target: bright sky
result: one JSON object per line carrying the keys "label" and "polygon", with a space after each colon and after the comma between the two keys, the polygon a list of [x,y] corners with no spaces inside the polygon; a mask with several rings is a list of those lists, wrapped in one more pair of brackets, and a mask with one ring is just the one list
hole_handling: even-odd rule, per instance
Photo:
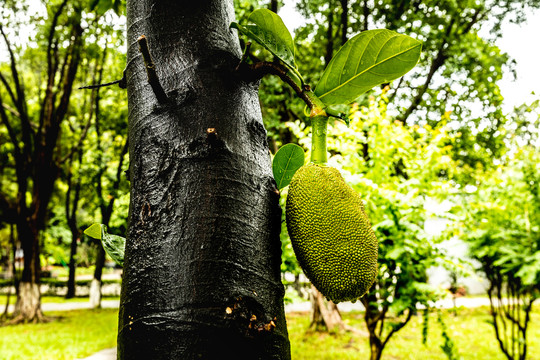
{"label": "bright sky", "polygon": [[[506,23],[503,28],[503,37],[496,43],[502,51],[507,53],[516,60],[516,77],[515,82],[511,74],[506,74],[500,84],[501,90],[505,100],[506,111],[510,111],[515,106],[519,105],[525,102],[529,103],[540,96],[540,68],[538,60],[540,57],[540,44],[538,40],[540,33],[540,11],[535,11],[530,14],[526,23],[519,26],[514,24]],[[531,92],[535,92],[536,96],[531,95]]]}

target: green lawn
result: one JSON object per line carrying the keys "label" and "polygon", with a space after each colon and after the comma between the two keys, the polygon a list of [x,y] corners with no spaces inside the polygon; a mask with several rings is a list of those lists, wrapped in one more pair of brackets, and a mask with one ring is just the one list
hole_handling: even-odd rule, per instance
{"label": "green lawn", "polygon": [[[288,326],[293,360],[305,360],[309,359],[328,360],[369,359],[369,340],[366,336],[352,333],[330,334],[315,333],[306,330],[309,323],[308,317],[304,314],[288,314]],[[466,360],[471,359],[507,360],[499,349],[493,329],[489,322],[491,318],[487,307],[472,309],[459,309],[457,317],[445,310],[443,319],[446,324],[449,335],[455,343],[460,359]],[[422,316],[413,317],[410,323],[392,337],[383,353],[382,359],[403,360],[444,360],[448,359],[439,347],[442,343],[441,330],[434,313],[430,318],[427,345],[422,345]],[[537,305],[532,317],[528,333],[529,344],[528,351],[528,359],[540,359],[540,310]],[[363,321],[363,313],[353,312],[342,314],[346,323],[360,330],[367,331]]]}
{"label": "green lawn", "polygon": [[[0,327],[0,359],[5,360],[15,359],[36,360],[71,360],[87,356],[102,349],[114,347],[116,342],[117,310],[113,309],[69,311],[58,313],[47,313],[46,315],[53,318],[51,322],[35,325],[21,325]],[[309,316],[305,313],[287,313],[289,335],[293,360],[344,360],[351,359],[360,360],[369,358],[368,338],[364,335],[350,332],[342,333],[317,333],[307,330],[309,323]],[[461,359],[485,359],[504,360],[494,336],[494,332],[489,323],[490,318],[487,307],[474,309],[460,309],[457,316],[444,311],[444,317],[449,334],[454,341]],[[422,316],[414,317],[408,326],[394,336],[383,353],[383,359],[399,360],[426,359],[430,360],[447,359],[440,347],[442,340],[440,328],[436,320],[436,315],[431,315],[427,346],[422,345]],[[528,359],[540,359],[540,308],[536,307],[532,317],[528,334],[529,342]],[[343,313],[345,322],[356,328],[365,331],[362,313],[358,312]]]}
{"label": "green lawn", "polygon": [[52,312],[44,314],[52,321],[40,324],[30,324],[0,327],[0,359],[5,360],[72,360],[85,357],[105,348],[115,347],[116,342],[117,320],[117,309],[104,309],[100,310],[77,310],[62,312]]}

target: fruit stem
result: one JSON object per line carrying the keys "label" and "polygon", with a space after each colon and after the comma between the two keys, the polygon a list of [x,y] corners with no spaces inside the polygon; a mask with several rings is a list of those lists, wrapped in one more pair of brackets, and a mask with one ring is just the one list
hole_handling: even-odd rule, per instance
{"label": "fruit stem", "polygon": [[328,117],[324,116],[316,116],[311,118],[312,128],[312,137],[311,158],[311,162],[317,164],[326,164],[327,160],[326,145],[327,125],[328,121]]}

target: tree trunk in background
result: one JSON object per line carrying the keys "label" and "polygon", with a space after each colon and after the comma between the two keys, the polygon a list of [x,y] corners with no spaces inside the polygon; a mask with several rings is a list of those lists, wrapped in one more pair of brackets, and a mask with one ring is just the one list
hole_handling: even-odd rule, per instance
{"label": "tree trunk in background", "polygon": [[[241,80],[234,71],[241,56],[237,34],[228,27],[234,19],[232,0],[175,1],[127,0],[128,86],[131,197],[119,320],[118,359],[291,359],[283,303],[284,289],[280,279],[280,219],[279,197],[271,171],[271,161],[260,111],[256,87]],[[159,103],[150,85],[136,41],[142,35],[146,36],[159,79],[168,99]]]}
{"label": "tree trunk in background", "polygon": [[312,307],[311,320],[310,328],[317,330],[325,330],[332,331],[345,329],[345,324],[343,323],[341,315],[335,303],[325,300],[324,296],[312,285],[310,295]]}
{"label": "tree trunk in background", "polygon": [[101,243],[99,243],[97,249],[97,253],[94,273],[93,278],[91,282],[89,293],[89,300],[91,308],[96,309],[101,307],[101,300],[102,296],[101,292],[102,278],[102,273],[105,262],[106,256],[105,251]]}
{"label": "tree trunk in background", "polygon": [[78,233],[78,229],[74,229],[76,230],[71,230],[72,236],[70,247],[70,253],[69,270],[67,286],[67,292],[65,298],[67,299],[75,297],[76,293],[76,284],[75,280],[76,276],[76,256],[79,238]]}
{"label": "tree trunk in background", "polygon": [[[49,30],[46,52],[46,66],[43,71],[44,83],[38,86],[45,85],[40,99],[31,99],[32,107],[39,106],[39,115],[31,119],[22,75],[19,71],[18,59],[8,36],[0,24],[0,31],[10,63],[10,76],[7,81],[3,76],[2,83],[8,92],[11,105],[17,110],[17,116],[8,116],[4,110],[4,100],[0,97],[0,119],[6,128],[11,129],[8,134],[14,149],[13,153],[17,187],[17,197],[8,201],[2,197],[0,205],[8,207],[9,213],[15,213],[17,233],[24,255],[24,267],[21,278],[15,311],[15,322],[39,321],[42,317],[40,298],[40,233],[46,225],[48,207],[59,172],[59,151],[57,144],[60,137],[61,124],[67,115],[74,81],[79,66],[83,29],[80,25],[80,18],[70,18],[64,26],[69,26],[70,36],[61,38],[57,31],[57,26],[69,0],[64,0],[59,4],[49,6],[51,23]],[[80,10],[76,2],[67,14],[79,14]]]}
{"label": "tree trunk in background", "polygon": [[[67,299],[75,297],[76,293],[76,273],[77,261],[76,257],[78,245],[78,241],[80,240],[80,231],[77,224],[77,214],[80,197],[81,183],[81,175],[78,176],[73,184],[73,159],[70,159],[67,171],[67,182],[68,188],[66,192],[65,209],[66,218],[71,234],[71,236],[69,270],[67,286],[67,292],[65,298]],[[83,148],[80,147],[77,154],[77,158],[80,170],[82,163]],[[74,191],[73,200],[71,195],[72,191]]]}
{"label": "tree trunk in background", "polygon": [[[118,164],[114,181],[108,187],[104,187],[104,183],[110,183],[110,181],[104,179],[105,173],[109,165],[103,157],[103,150],[100,141],[97,142],[97,150],[99,162],[99,170],[97,176],[97,182],[96,190],[99,201],[99,205],[102,224],[108,227],[113,214],[114,204],[118,196],[121,180],[124,175],[123,170],[124,159],[128,149],[128,142],[126,140],[118,158]],[[106,258],[106,254],[101,242],[98,242],[94,274],[90,287],[89,298],[91,308],[100,308],[102,296],[101,290],[102,286],[102,276]],[[102,135],[100,117],[100,105],[101,97],[99,88],[97,88],[94,100],[95,122],[95,129],[98,140]],[[101,62],[99,66],[96,84],[101,84],[107,57],[107,46],[105,46]]]}
{"label": "tree trunk in background", "polygon": [[[102,279],[102,274],[106,256],[102,243],[98,241],[95,268],[89,291],[89,300],[91,308],[96,309],[101,307],[101,301],[102,295],[101,291]],[[112,211],[111,205],[111,213],[109,213],[109,207],[105,203],[103,191],[103,177],[106,170],[106,166],[103,159],[103,153],[100,140],[97,143],[97,151],[99,159],[99,169],[97,179],[97,185],[96,189],[98,198],[101,215],[101,224],[108,226]],[[94,100],[95,122],[95,129],[98,140],[101,136],[100,115],[100,89],[97,87]],[[102,59],[98,70],[97,85],[102,82],[104,66],[107,56],[107,46],[105,46]],[[114,198],[110,193],[110,203],[114,202]],[[123,162],[121,157],[120,164]]]}
{"label": "tree trunk in background", "polygon": [[29,321],[40,321],[43,315],[41,310],[40,293],[40,261],[39,256],[40,252],[39,239],[39,231],[35,226],[29,227],[27,222],[19,222],[17,225],[17,232],[20,240],[24,255],[23,269],[21,277],[16,305],[14,315],[16,318],[26,322]]}

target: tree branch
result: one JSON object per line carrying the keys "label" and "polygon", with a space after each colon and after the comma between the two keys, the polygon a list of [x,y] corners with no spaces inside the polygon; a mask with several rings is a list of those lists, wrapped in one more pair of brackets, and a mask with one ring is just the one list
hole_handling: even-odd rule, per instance
{"label": "tree branch", "polygon": [[[19,73],[17,69],[16,60],[10,43],[1,25],[0,26],[0,33],[1,33],[9,53],[11,73],[15,87],[15,93],[13,91],[2,74],[0,78],[4,84],[15,106],[21,115],[20,117],[22,132],[23,130],[23,141],[28,144],[30,143],[30,138],[33,133],[31,128],[30,123],[26,109],[26,106],[24,89],[21,83]],[[16,92],[17,96],[15,96]]]}
{"label": "tree branch", "polygon": [[345,44],[348,38],[347,34],[348,28],[348,11],[349,9],[348,4],[348,0],[340,0],[341,8],[342,6],[341,19],[341,28],[342,26],[341,33],[341,45]]}
{"label": "tree branch", "polygon": [[2,122],[6,127],[9,136],[11,141],[14,146],[15,150],[15,159],[17,162],[21,155],[20,147],[19,146],[19,142],[13,129],[10,123],[4,108],[4,105],[2,100],[1,93],[0,94],[0,118]]}
{"label": "tree branch", "polygon": [[4,85],[12,102],[15,107],[18,107],[18,102],[17,98],[14,93],[6,79],[4,75],[0,72],[0,80]]}
{"label": "tree branch", "polygon": [[253,64],[248,64],[242,61],[237,68],[242,79],[249,82],[259,81],[263,77],[269,74],[278,76],[283,81],[288,84],[303,101],[307,104],[310,109],[316,106],[306,93],[312,89],[306,84],[303,89],[297,84],[293,78],[288,75],[288,70],[278,63],[261,61]]}
{"label": "tree branch", "polygon": [[383,349],[393,334],[400,330],[402,328],[409,322],[412,317],[413,311],[410,309],[408,309],[408,313],[406,319],[402,322],[392,328],[392,329],[385,339],[382,343],[382,347]]}
{"label": "tree branch", "polygon": [[455,20],[453,17],[448,26],[447,25],[447,30],[439,48],[438,52],[431,64],[429,72],[424,83],[418,91],[411,104],[407,109],[401,118],[398,118],[401,122],[405,124],[410,115],[417,109],[421,102],[423,96],[428,89],[434,76],[437,71],[444,63],[448,57],[446,51],[446,47],[448,43],[448,38],[452,30]]}
{"label": "tree branch", "polygon": [[84,89],[95,89],[110,86],[117,84],[118,84],[121,89],[122,87],[122,85],[126,80],[124,75],[121,79],[112,81],[107,83],[90,85],[84,86],[78,88],[79,90]]}
{"label": "tree branch", "polygon": [[67,75],[64,81],[62,89],[62,94],[59,105],[57,109],[56,118],[57,123],[62,120],[67,112],[70,98],[80,59],[80,51],[76,50],[77,47],[80,46],[80,41],[83,29],[77,24],[75,27],[75,33],[73,37],[72,53],[70,56],[70,60],[69,65],[67,69]]}
{"label": "tree branch", "polygon": [[[9,54],[10,60],[10,66],[13,79],[15,86],[15,90],[17,94],[17,98],[15,104],[16,105],[20,104],[24,98],[24,92],[21,85],[20,78],[17,68],[16,64],[16,60],[12,49],[11,44],[8,39],[7,36],[3,30],[3,28],[0,24],[0,33],[1,33],[7,48]],[[21,109],[18,110],[21,111]]]}
{"label": "tree branch", "polygon": [[53,74],[52,67],[52,58],[51,50],[53,46],[54,35],[58,21],[59,17],[61,14],[68,1],[69,0],[64,0],[59,6],[55,13],[54,13],[52,21],[50,30],[48,36],[47,56],[48,74],[50,80]]}
{"label": "tree branch", "polygon": [[[82,133],[78,140],[77,145],[73,146],[69,153],[61,159],[59,161],[60,164],[64,163],[82,144],[88,132],[92,119],[94,115],[94,103],[95,99],[99,97],[98,90],[100,86],[93,86],[92,89],[93,89],[90,102],[91,102],[88,120]],[[101,82],[103,75],[103,65],[104,65],[107,53],[107,43],[101,60],[101,64],[97,64],[96,66],[98,69],[98,78],[97,83]],[[84,88],[90,88],[89,86]],[[98,60],[95,61],[98,63]],[[96,115],[97,117],[97,110]]]}
{"label": "tree branch", "polygon": [[137,40],[139,45],[139,49],[143,57],[144,62],[148,78],[148,81],[151,86],[154,93],[159,102],[162,103],[167,102],[168,98],[163,88],[160,83],[157,73],[155,69],[155,65],[151,56],[149,49],[147,40],[145,36],[141,35]]}

